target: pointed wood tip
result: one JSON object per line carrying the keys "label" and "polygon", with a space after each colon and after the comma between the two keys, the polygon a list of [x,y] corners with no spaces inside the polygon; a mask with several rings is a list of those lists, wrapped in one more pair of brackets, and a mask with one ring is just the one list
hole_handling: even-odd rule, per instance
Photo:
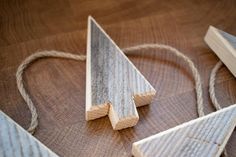
{"label": "pointed wood tip", "polygon": [[92,16],[90,14],[88,17],[88,21],[91,22],[96,22]]}

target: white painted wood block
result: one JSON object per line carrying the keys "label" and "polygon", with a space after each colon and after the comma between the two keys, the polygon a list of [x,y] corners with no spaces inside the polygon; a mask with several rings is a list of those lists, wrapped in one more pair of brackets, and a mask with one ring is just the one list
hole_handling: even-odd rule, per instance
{"label": "white painted wood block", "polygon": [[210,114],[175,127],[166,131],[157,134],[149,137],[137,142],[133,143],[132,152],[135,157],[219,157],[221,154],[227,142],[235,127],[236,123],[236,104],[231,106]]}
{"label": "white painted wood block", "polygon": [[95,20],[89,17],[88,22],[87,50],[86,81],[86,119],[91,120],[99,118],[108,115],[110,119],[113,129],[117,130],[133,126],[137,123],[139,118],[136,107],[142,106],[148,104],[150,104],[156,92],[154,88],[151,85],[124,54],[118,46],[114,42],[105,32],[95,21]]}
{"label": "white painted wood block", "polygon": [[227,67],[232,73],[236,78],[236,37],[232,35],[222,31],[212,26],[210,26],[208,30],[204,39],[205,39],[205,41],[208,45],[216,54]]}
{"label": "white painted wood block", "polygon": [[58,157],[57,155],[45,146],[39,141],[16,123],[5,114],[1,111],[0,112],[0,157]]}

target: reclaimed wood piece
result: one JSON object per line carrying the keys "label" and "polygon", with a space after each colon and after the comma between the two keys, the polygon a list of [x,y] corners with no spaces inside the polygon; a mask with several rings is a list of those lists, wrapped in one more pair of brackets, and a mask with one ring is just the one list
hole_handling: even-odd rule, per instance
{"label": "reclaimed wood piece", "polygon": [[221,154],[227,142],[235,127],[236,123],[236,104],[231,106],[210,114],[196,119],[175,127],[137,142],[133,143],[132,152],[135,157],[168,157],[166,156],[175,157],[186,157],[190,156],[195,157],[219,157]]}
{"label": "reclaimed wood piece", "polygon": [[0,112],[0,157],[58,157],[57,155],[45,146],[39,141],[20,126],[9,117],[1,111]]}
{"label": "reclaimed wood piece", "polygon": [[204,39],[205,41],[208,45],[216,54],[236,78],[236,37],[232,35],[218,29],[212,26],[210,26],[208,30]]}
{"label": "reclaimed wood piece", "polygon": [[156,92],[152,86],[129,60],[115,43],[95,21],[92,17],[88,17],[88,34],[87,49],[86,94],[86,119],[91,120],[99,118],[108,115],[110,119],[112,126],[114,130],[118,130],[133,126],[137,123],[139,118],[136,107],[145,105],[150,104]]}
{"label": "reclaimed wood piece", "polygon": [[[169,44],[182,50],[187,51],[187,55],[191,57],[201,73],[204,90],[208,90],[209,73],[217,60],[214,53],[202,41],[202,35],[206,33],[209,23],[213,23],[218,27],[227,28],[228,32],[236,33],[236,17],[235,0],[221,1],[209,1],[202,3],[187,0],[175,1],[156,0],[140,1],[135,0],[123,1],[106,1],[102,4],[100,0],[90,1],[66,0],[58,1],[54,0],[30,1],[3,1],[0,6],[0,11],[2,22],[0,27],[1,31],[0,76],[0,108],[23,127],[28,128],[30,116],[29,111],[18,91],[15,82],[15,73],[18,66],[25,57],[38,50],[58,50],[85,54],[87,27],[87,14],[92,14],[112,38],[121,48],[139,44],[153,42]],[[85,78],[86,74],[84,62],[50,59],[40,60],[28,69],[25,75],[28,90],[33,97],[40,115],[40,127],[36,134],[40,141],[57,153],[64,157],[87,157],[92,156],[131,157],[131,143],[160,131],[192,119],[196,117],[195,94],[193,88],[193,80],[186,68],[180,66],[185,64],[174,56],[164,52],[144,50],[133,54],[129,54],[128,57],[144,75],[157,91],[158,96],[150,105],[138,108],[140,119],[135,127],[117,132],[112,130],[107,116],[91,122],[84,121],[85,113]],[[216,85],[220,90],[216,91],[222,105],[233,104],[236,100],[236,81],[224,67],[218,75]],[[229,157],[236,157],[236,132],[235,130],[226,146]],[[213,109],[210,102],[208,92],[204,92],[205,111],[209,113]]]}

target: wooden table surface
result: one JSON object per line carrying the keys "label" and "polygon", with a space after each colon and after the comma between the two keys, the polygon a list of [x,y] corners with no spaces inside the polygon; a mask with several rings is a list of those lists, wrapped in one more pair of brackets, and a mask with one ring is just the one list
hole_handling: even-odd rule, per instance
{"label": "wooden table surface", "polygon": [[[199,70],[202,80],[204,95],[204,102],[206,114],[214,111],[208,92],[208,82],[210,71],[219,59],[202,40],[210,24],[214,26],[236,35],[236,0],[223,1],[209,0],[181,0],[177,1],[173,0],[168,1],[162,0],[158,1],[150,0],[146,1],[134,0],[108,1],[90,0],[86,1],[78,0],[27,0],[17,1],[1,0],[0,5],[0,108],[22,126],[28,128],[30,121],[30,113],[25,103],[17,90],[15,75],[17,67],[25,57],[39,50],[57,50],[80,54],[85,54],[86,45],[87,21],[88,15],[92,15],[121,48],[144,43],[159,43],[168,44],[177,48],[192,59]],[[37,61],[25,72],[25,80],[26,86],[39,112],[39,127],[35,135],[43,143],[62,157],[114,156],[119,157],[131,156],[131,147],[133,142],[175,126],[192,119],[197,118],[196,99],[194,88],[194,81],[187,66],[179,59],[165,51],[155,50],[150,51],[144,50],[128,55],[130,59],[150,82],[157,91],[154,102],[150,105],[138,109],[140,120],[135,127],[114,132],[107,116],[90,122],[85,122],[85,62],[79,62],[60,59],[45,59]],[[236,80],[224,66],[217,75],[216,95],[223,107],[236,103]],[[235,130],[226,146],[230,157],[236,157],[236,133]]]}

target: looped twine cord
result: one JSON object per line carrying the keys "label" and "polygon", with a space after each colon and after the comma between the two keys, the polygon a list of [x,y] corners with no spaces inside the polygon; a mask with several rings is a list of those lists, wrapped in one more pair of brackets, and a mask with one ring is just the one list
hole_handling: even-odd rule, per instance
{"label": "looped twine cord", "polygon": [[[218,110],[222,109],[222,108],[218,101],[216,97],[215,90],[215,83],[216,75],[218,71],[223,65],[224,64],[220,61],[219,60],[213,68],[210,75],[209,84],[209,90],[210,96],[212,103],[216,110]],[[222,154],[223,157],[228,157],[228,154],[225,148]]]}
{"label": "looped twine cord", "polygon": [[175,48],[172,47],[168,45],[158,44],[142,44],[144,45],[139,45],[123,49],[124,52],[134,51],[138,50],[147,49],[161,49],[168,50],[168,52],[169,52],[180,58],[188,64],[189,66],[195,81],[195,88],[197,96],[197,108],[198,114],[200,117],[205,115],[204,112],[203,107],[204,109],[202,94],[202,87],[201,82],[200,75],[197,69],[194,64],[189,57],[185,56],[185,55]]}
{"label": "looped twine cord", "polygon": [[[81,61],[87,60],[85,55],[79,55],[67,53],[56,51],[40,51],[42,52],[37,52],[31,55],[24,60],[20,65],[17,70],[16,74],[17,86],[19,91],[29,108],[32,116],[30,126],[27,131],[33,134],[38,125],[38,116],[37,111],[28,93],[27,93],[23,83],[23,74],[24,70],[28,67],[29,64],[37,60],[38,59],[46,57],[53,57],[71,59]],[[141,44],[143,45],[138,45],[122,49],[125,53],[133,51],[141,50],[146,49],[161,49],[166,50],[171,53],[180,58],[186,63],[187,63],[191,71],[195,81],[195,88],[197,99],[197,107],[198,115],[200,116],[204,116],[204,109],[202,91],[202,87],[201,82],[200,75],[197,69],[191,59],[175,48],[172,47],[168,45],[160,44]],[[214,91],[216,73],[222,65],[222,62],[218,62],[213,69],[210,76],[209,85],[209,89],[210,97],[214,106],[217,110],[221,109],[221,107],[216,98],[215,93],[215,89]],[[228,156],[225,150],[224,152],[224,156]]]}
{"label": "looped twine cord", "polygon": [[210,75],[209,84],[209,91],[211,100],[215,108],[218,110],[222,109],[222,108],[218,102],[217,98],[216,100],[215,91],[215,80],[217,71],[220,69],[223,64],[221,61],[218,61],[217,63],[212,70]]}
{"label": "looped twine cord", "polygon": [[38,125],[38,115],[35,106],[32,101],[28,93],[27,93],[23,83],[23,73],[29,64],[40,58],[49,57],[65,58],[69,59],[78,60],[86,60],[86,56],[82,55],[78,55],[67,53],[56,51],[42,51],[33,54],[26,58],[20,65],[17,70],[16,74],[17,86],[20,93],[23,98],[28,106],[30,110],[31,114],[31,121],[30,126],[28,129],[28,133],[29,131],[32,135],[34,132]]}

